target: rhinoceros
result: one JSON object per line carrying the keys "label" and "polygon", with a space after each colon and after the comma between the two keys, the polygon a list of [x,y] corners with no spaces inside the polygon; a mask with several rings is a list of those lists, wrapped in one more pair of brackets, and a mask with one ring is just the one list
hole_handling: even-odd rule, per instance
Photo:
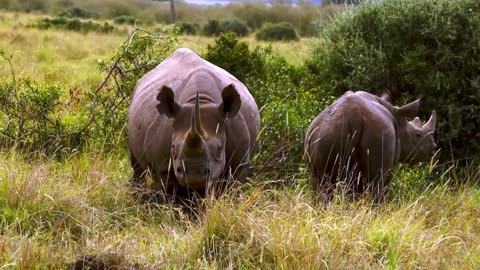
{"label": "rhinoceros", "polygon": [[[304,144],[307,166],[311,173],[312,189],[316,198],[326,203],[331,200],[335,188],[339,181],[345,185],[347,193],[356,196],[365,192],[369,193],[376,202],[381,202],[388,191],[392,170],[397,163],[413,163],[430,160],[436,151],[437,146],[434,140],[434,134],[436,119],[436,114],[433,110],[430,119],[423,125],[417,116],[419,108],[420,98],[401,107],[393,106],[389,101],[389,95],[377,96],[364,91],[347,92],[319,114],[312,122],[307,130]],[[406,119],[415,117],[411,122]]]}
{"label": "rhinoceros", "polygon": [[156,67],[141,78],[134,91],[128,117],[128,144],[130,152],[130,161],[133,168],[132,184],[137,187],[145,187],[145,173],[150,174],[153,181],[149,189],[164,194],[169,198],[188,197],[192,192],[204,197],[207,186],[220,182],[238,181],[245,182],[245,172],[249,165],[251,155],[260,127],[260,121],[258,109],[254,99],[244,84],[223,69],[201,58],[191,50],[180,47]]}

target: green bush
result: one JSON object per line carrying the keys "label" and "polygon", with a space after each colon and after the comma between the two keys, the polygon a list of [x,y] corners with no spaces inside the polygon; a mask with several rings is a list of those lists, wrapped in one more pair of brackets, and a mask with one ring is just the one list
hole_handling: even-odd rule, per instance
{"label": "green bush", "polygon": [[256,39],[259,40],[268,41],[291,40],[299,40],[299,38],[294,27],[290,23],[284,22],[279,23],[271,24],[273,23],[267,23],[258,30],[256,34]]}
{"label": "green bush", "polygon": [[213,45],[209,45],[203,57],[207,60],[225,69],[245,84],[254,97],[258,106],[261,110],[262,129],[258,144],[258,155],[256,163],[262,172],[268,171],[274,173],[285,174],[297,172],[299,164],[303,164],[302,158],[303,150],[303,139],[306,129],[319,110],[327,105],[332,98],[326,95],[321,98],[316,98],[318,90],[315,86],[310,84],[310,80],[305,68],[292,65],[285,58],[272,52],[271,47],[255,47],[252,51],[246,42],[240,42],[235,34],[229,33],[220,36]]}
{"label": "green bush", "polygon": [[480,150],[480,82],[480,71],[478,61],[480,55],[480,0],[451,0],[428,1],[406,0],[385,0],[359,5],[336,17],[335,21],[321,30],[322,41],[317,43],[307,63],[310,72],[315,75],[315,82],[320,88],[337,96],[348,90],[366,90],[378,94],[386,90],[391,91],[396,105],[423,95],[421,115],[424,120],[434,108],[437,112],[437,135],[443,158],[460,158],[472,156],[477,157]]}
{"label": "green bush", "polygon": [[198,23],[186,22],[178,22],[176,23],[175,24],[176,28],[180,29],[179,30],[179,33],[182,34],[195,35],[199,32],[200,28],[200,26]]}
{"label": "green bush", "polygon": [[120,25],[123,24],[134,25],[136,21],[136,18],[132,16],[126,15],[121,15],[113,18],[113,23],[116,24]]}
{"label": "green bush", "polygon": [[60,17],[77,18],[89,18],[98,17],[98,15],[84,9],[76,7],[70,7],[60,13],[59,14]]}
{"label": "green bush", "polygon": [[244,36],[248,35],[250,31],[247,25],[243,23],[237,19],[228,19],[220,21],[214,19],[208,21],[208,23],[204,25],[202,33],[207,36],[218,36],[223,33],[232,32],[239,36]]}
{"label": "green bush", "polygon": [[202,33],[207,36],[218,36],[221,32],[219,21],[214,19],[209,19],[207,24],[204,25],[202,29]]}
{"label": "green bush", "polygon": [[13,78],[4,82],[0,87],[0,146],[7,149],[14,147],[25,152],[38,151],[44,154],[60,154],[64,149],[71,148],[78,148],[82,146],[84,142],[75,131],[78,126],[82,124],[83,118],[73,114],[69,114],[68,118],[72,119],[77,117],[75,124],[65,120],[64,114],[60,113],[62,106],[61,99],[63,91],[59,86],[44,84],[36,82],[29,78]]}
{"label": "green bush", "polygon": [[249,35],[250,31],[247,25],[237,19],[227,19],[222,21],[221,20],[220,27],[221,31],[224,32],[232,32],[238,35],[239,36],[244,36]]}
{"label": "green bush", "polygon": [[115,28],[111,25],[106,22],[102,24],[89,21],[84,22],[77,19],[70,19],[63,17],[58,17],[53,19],[47,18],[40,20],[36,23],[29,26],[32,27],[42,29],[54,29],[74,31],[82,32],[84,33],[93,31],[98,32],[108,33],[112,32]]}

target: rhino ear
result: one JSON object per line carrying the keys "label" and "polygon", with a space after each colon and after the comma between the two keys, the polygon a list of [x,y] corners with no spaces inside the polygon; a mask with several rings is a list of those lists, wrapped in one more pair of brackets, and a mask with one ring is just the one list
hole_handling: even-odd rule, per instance
{"label": "rhino ear", "polygon": [[157,109],[159,113],[167,116],[168,117],[172,117],[176,116],[180,109],[181,108],[179,104],[175,102],[173,90],[169,87],[165,85],[160,89],[160,90],[156,98],[160,103],[156,106]]}
{"label": "rhino ear", "polygon": [[416,100],[403,106],[396,109],[395,115],[398,117],[414,117],[418,115],[419,108],[420,102],[420,98]]}
{"label": "rhino ear", "polygon": [[239,94],[238,93],[234,84],[230,84],[223,89],[222,94],[222,102],[219,106],[219,110],[222,115],[229,118],[233,117],[239,112],[241,105],[241,99]]}

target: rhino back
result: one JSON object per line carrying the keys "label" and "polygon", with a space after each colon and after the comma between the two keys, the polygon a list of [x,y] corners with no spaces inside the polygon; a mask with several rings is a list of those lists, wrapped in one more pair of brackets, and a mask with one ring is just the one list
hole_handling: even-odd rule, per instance
{"label": "rhino back", "polygon": [[[350,154],[354,151],[367,151],[367,149],[376,148],[377,142],[382,140],[394,145],[396,149],[397,136],[394,121],[390,111],[381,104],[376,101],[376,97],[365,92],[355,93],[349,91],[320,113],[314,120],[308,128],[305,139],[305,153],[312,162],[324,162],[333,155],[338,154],[346,153]],[[396,157],[397,154],[395,149],[394,153],[387,153]]]}

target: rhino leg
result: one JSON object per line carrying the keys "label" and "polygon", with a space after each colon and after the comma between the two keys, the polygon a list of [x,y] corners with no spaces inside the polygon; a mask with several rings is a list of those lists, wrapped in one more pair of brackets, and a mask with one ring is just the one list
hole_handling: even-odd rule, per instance
{"label": "rhino leg", "polygon": [[313,197],[314,203],[322,202],[325,205],[329,203],[333,198],[337,176],[337,170],[333,170],[321,165],[313,165],[311,169],[312,175],[311,183],[312,185]]}
{"label": "rhino leg", "polygon": [[388,149],[394,146],[386,146],[378,145],[377,147],[373,147],[368,149],[368,151],[364,151],[362,156],[361,163],[361,170],[364,175],[365,185],[364,187],[373,198],[376,203],[380,203],[383,201],[388,189],[388,187],[390,180],[390,175],[388,172],[393,166],[393,157],[388,153],[394,153]]}
{"label": "rhino leg", "polygon": [[133,173],[131,179],[130,178],[130,183],[135,189],[139,188],[143,188],[145,185],[145,172],[141,167],[137,160],[133,154],[134,153],[130,153],[130,161],[133,171]]}

